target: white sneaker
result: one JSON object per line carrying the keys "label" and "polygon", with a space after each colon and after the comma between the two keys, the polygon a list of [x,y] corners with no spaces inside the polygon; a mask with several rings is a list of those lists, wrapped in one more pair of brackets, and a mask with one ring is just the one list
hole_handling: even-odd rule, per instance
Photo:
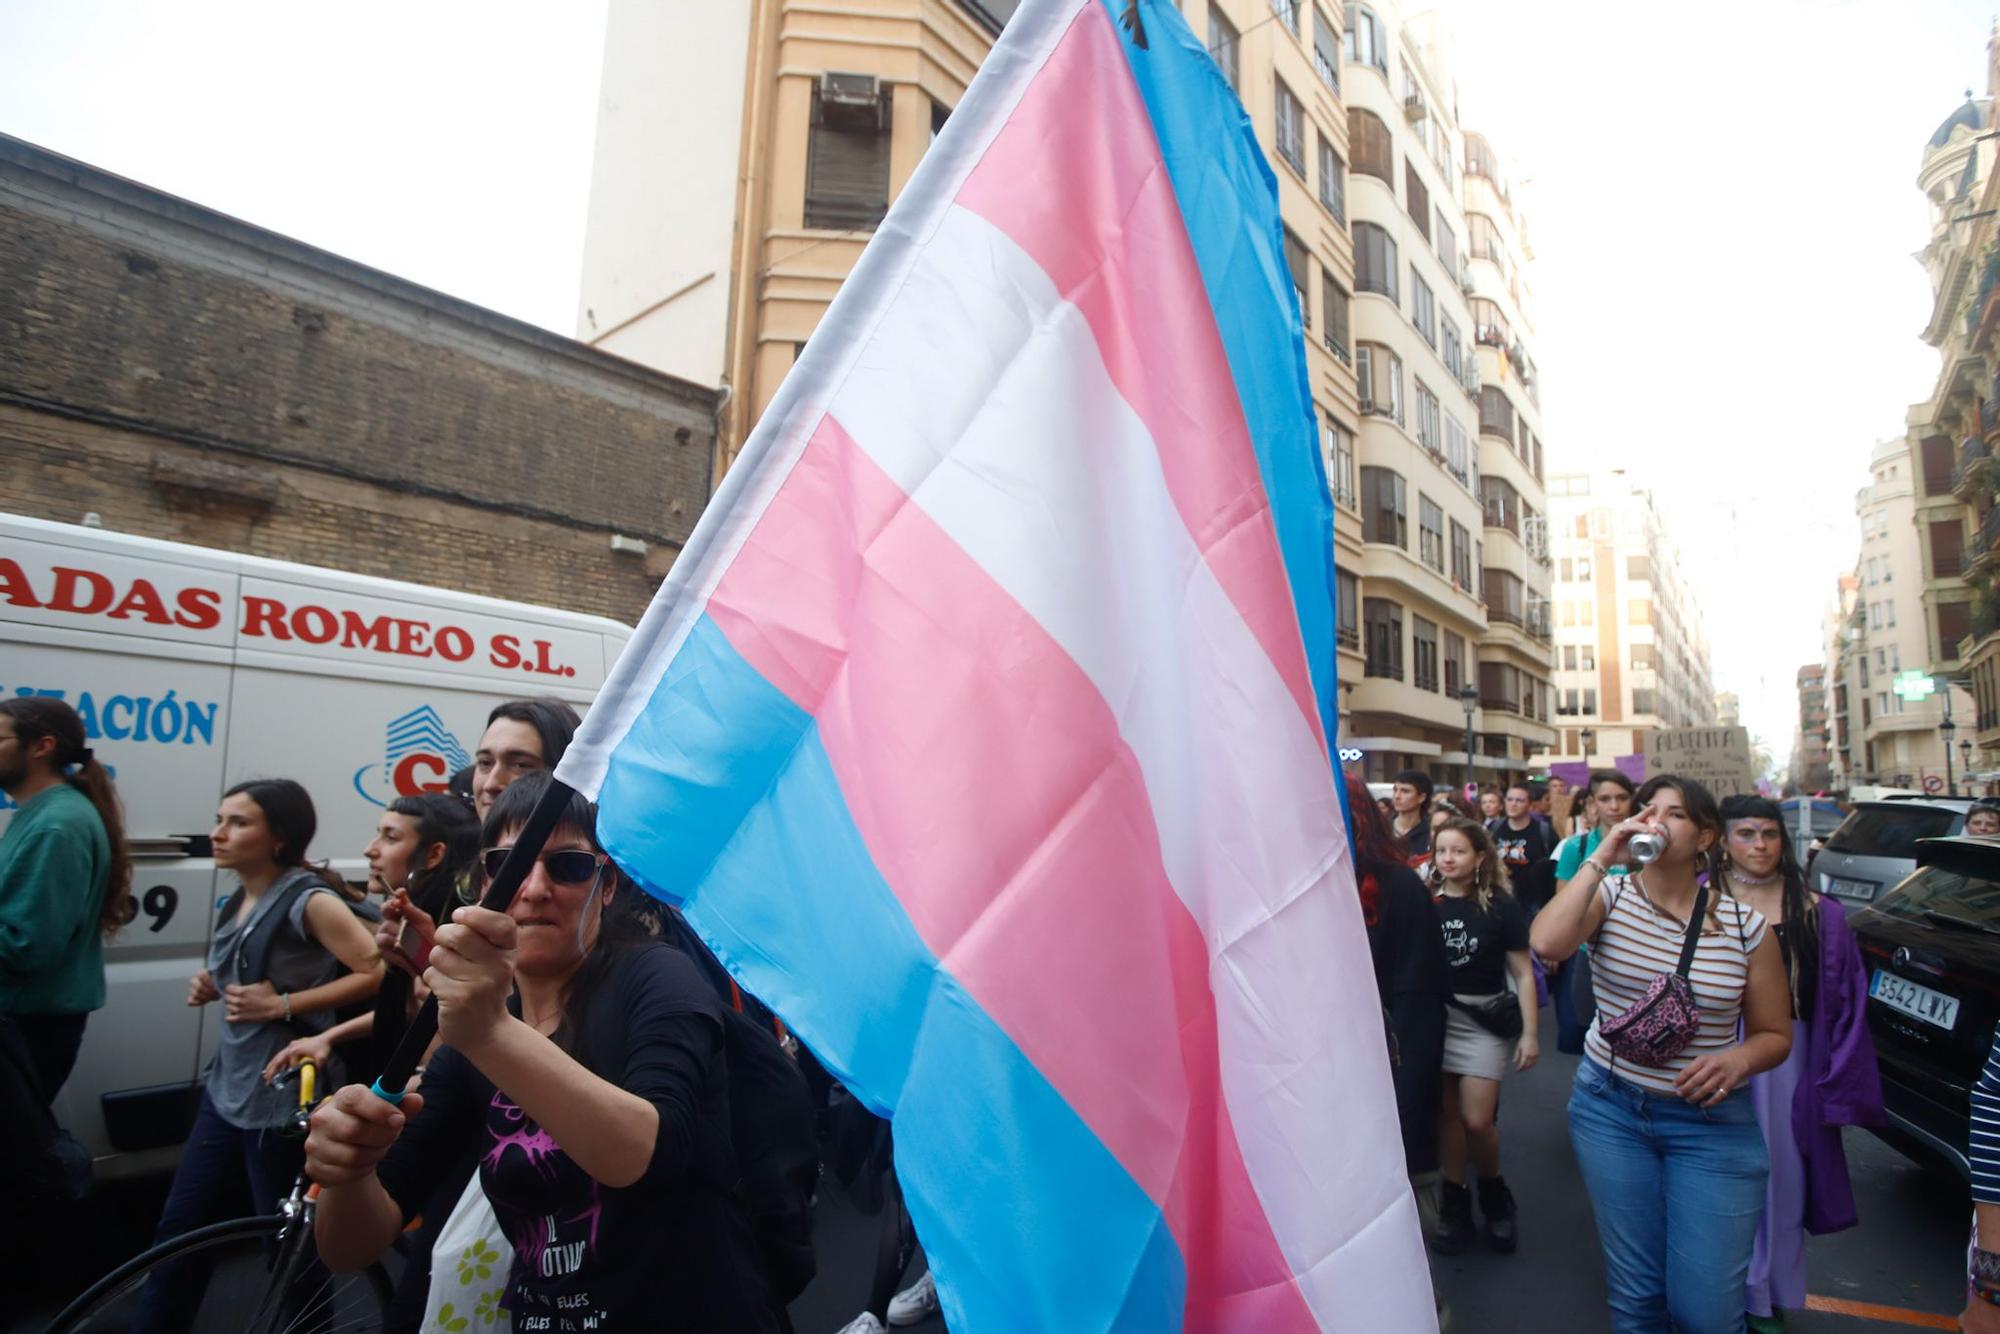
{"label": "white sneaker", "polygon": [[869,1311],[864,1311],[839,1330],[836,1334],[885,1334],[885,1328],[881,1321]]}
{"label": "white sneaker", "polygon": [[918,1324],[939,1310],[939,1301],[933,1276],[928,1271],[918,1282],[896,1295],[887,1308],[888,1324],[894,1328]]}

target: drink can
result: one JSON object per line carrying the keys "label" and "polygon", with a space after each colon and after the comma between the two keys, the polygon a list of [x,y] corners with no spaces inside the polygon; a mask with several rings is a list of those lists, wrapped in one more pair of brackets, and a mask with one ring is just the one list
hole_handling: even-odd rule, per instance
{"label": "drink can", "polygon": [[1628,855],[1633,862],[1643,865],[1652,862],[1662,855],[1666,848],[1667,841],[1664,835],[1651,832],[1640,832],[1631,836],[1627,844]]}

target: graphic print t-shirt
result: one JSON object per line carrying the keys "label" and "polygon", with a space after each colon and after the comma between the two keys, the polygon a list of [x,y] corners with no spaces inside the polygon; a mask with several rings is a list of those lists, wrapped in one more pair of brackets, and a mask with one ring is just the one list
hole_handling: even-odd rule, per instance
{"label": "graphic print t-shirt", "polygon": [[[424,1105],[381,1166],[379,1179],[409,1215],[423,1205],[439,1165],[449,1168],[455,1146],[473,1138],[482,1146],[479,1179],[513,1251],[506,1303],[515,1331],[561,1334],[632,1329],[766,1331],[774,1328],[747,1218],[729,1188],[734,1180],[719,998],[687,957],[663,944],[626,950],[593,997],[578,1057],[595,1074],[653,1104],[661,1119],[653,1160],[639,1182],[618,1189],[598,1183],[513,1101],[449,1047],[441,1048],[425,1072]],[[457,1257],[439,1255],[434,1263],[449,1266]]]}
{"label": "graphic print t-shirt", "polygon": [[1474,896],[1459,898],[1439,896],[1435,903],[1450,973],[1450,991],[1459,995],[1493,995],[1506,990],[1507,952],[1528,949],[1528,922],[1520,903],[1510,895],[1496,892],[1490,908],[1482,913]]}

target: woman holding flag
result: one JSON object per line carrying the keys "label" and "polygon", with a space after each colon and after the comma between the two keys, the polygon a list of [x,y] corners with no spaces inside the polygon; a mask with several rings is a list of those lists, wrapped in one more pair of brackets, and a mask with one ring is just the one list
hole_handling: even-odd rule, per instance
{"label": "woman holding flag", "polygon": [[[323,1186],[315,1228],[321,1256],[334,1269],[359,1269],[386,1251],[456,1158],[455,1146],[474,1136],[482,1146],[480,1181],[515,1252],[506,1304],[518,1327],[760,1331],[776,1329],[746,1214],[735,1196],[720,1001],[689,958],[647,932],[636,912],[638,895],[596,843],[596,807],[574,795],[506,912],[465,906],[438,932],[425,977],[438,1001],[442,1046],[426,1069],[422,1090],[393,1105],[358,1084],[345,1087],[315,1113],[307,1151],[309,1171]],[[533,773],[501,792],[487,817],[482,865],[493,875],[550,779]]]}

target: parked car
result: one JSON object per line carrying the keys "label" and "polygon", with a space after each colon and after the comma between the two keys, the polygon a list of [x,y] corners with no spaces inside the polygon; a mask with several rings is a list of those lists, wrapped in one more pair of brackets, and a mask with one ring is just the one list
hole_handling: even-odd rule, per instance
{"label": "parked car", "polygon": [[1808,868],[1810,884],[1819,892],[1836,896],[1851,905],[1865,905],[1917,869],[1916,846],[1918,840],[1959,834],[1972,801],[1968,798],[1894,797],[1858,802],[1824,843]]}
{"label": "parked car", "polygon": [[2000,840],[1958,837],[1924,840],[1915,848],[1919,869],[1871,906],[1853,915],[1852,923],[1869,975],[1867,1020],[1876,1047],[1890,1125],[1876,1133],[1915,1160],[1965,1173],[1970,1087],[1983,1070],[2000,1016]]}
{"label": "parked car", "polygon": [[1808,865],[1814,857],[1816,847],[1837,830],[1844,820],[1847,811],[1831,799],[1795,797],[1780,801],[1784,827],[1793,842],[1795,856],[1802,867]]}

